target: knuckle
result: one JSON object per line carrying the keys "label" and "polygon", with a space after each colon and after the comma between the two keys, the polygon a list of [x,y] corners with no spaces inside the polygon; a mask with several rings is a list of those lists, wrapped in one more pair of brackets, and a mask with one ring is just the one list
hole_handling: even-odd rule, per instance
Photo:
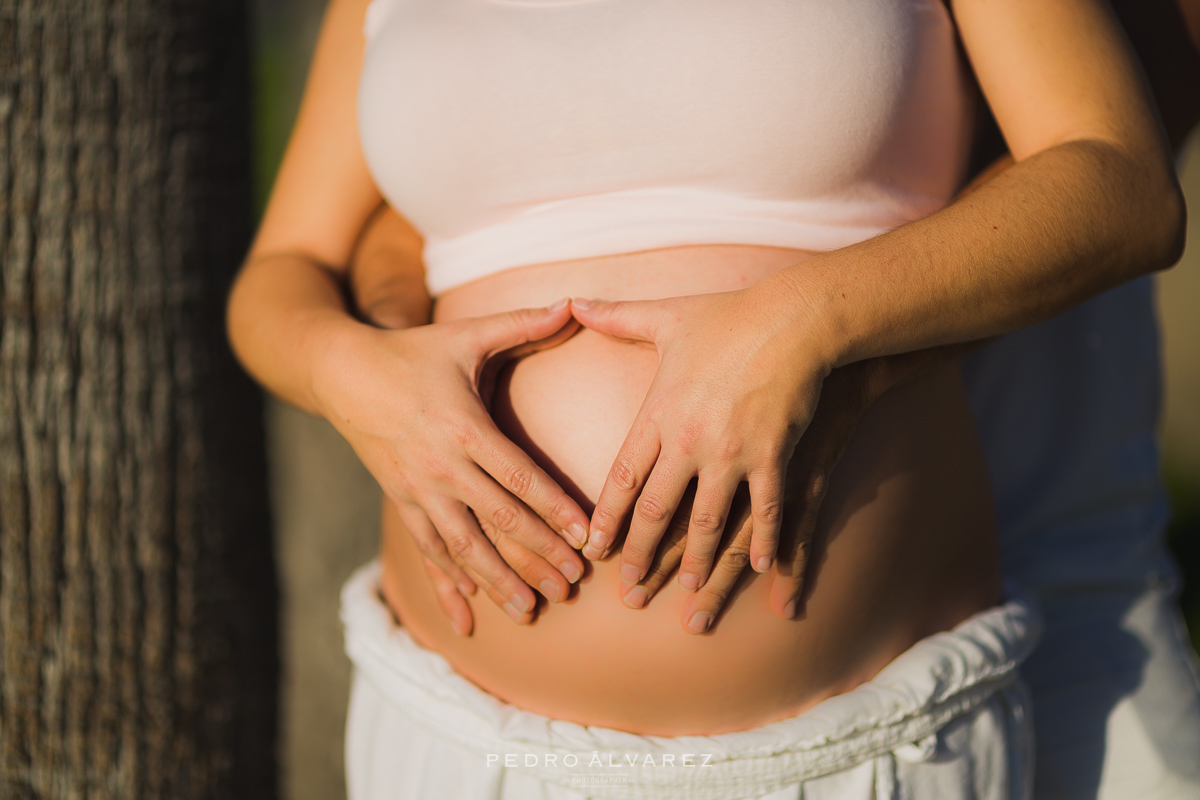
{"label": "knuckle", "polygon": [[419,552],[431,562],[435,560],[440,554],[436,546],[424,536],[417,536],[413,535],[412,539]]}
{"label": "knuckle", "polygon": [[610,475],[613,483],[620,489],[627,491],[631,491],[638,485],[638,477],[637,472],[628,459],[622,458],[614,462]]}
{"label": "knuckle", "polygon": [[697,511],[692,514],[691,523],[693,528],[700,531],[714,533],[722,529],[725,521],[723,515],[709,511]]}
{"label": "knuckle", "polygon": [[607,508],[597,507],[594,511],[592,517],[592,522],[593,526],[605,531],[615,531],[619,523],[618,518],[614,513]]}
{"label": "knuckle", "polygon": [[552,499],[547,506],[548,519],[553,521],[558,520],[569,520],[571,515],[568,505],[568,501],[564,496]]}
{"label": "knuckle", "polygon": [[735,437],[727,436],[720,441],[718,447],[718,454],[719,458],[727,462],[736,461],[742,456],[745,450],[745,441],[740,437]]}
{"label": "knuckle", "polygon": [[665,521],[668,517],[670,513],[665,502],[653,495],[643,494],[639,499],[637,505],[637,512],[640,518],[652,523],[659,523]]}
{"label": "knuckle", "polygon": [[791,450],[784,441],[777,441],[765,445],[758,455],[761,469],[774,473],[789,463]]}
{"label": "knuckle", "polygon": [[657,394],[652,398],[647,399],[645,416],[650,423],[657,426],[657,421],[669,416],[675,407],[671,397],[661,394]]}
{"label": "knuckle", "polygon": [[452,533],[445,536],[445,543],[449,549],[463,559],[469,558],[471,552],[474,546],[474,541],[472,537],[462,533]]}
{"label": "knuckle", "polygon": [[514,465],[507,470],[505,476],[506,485],[508,489],[518,496],[524,496],[528,494],[533,482],[533,474],[527,467],[520,465]]}
{"label": "knuckle", "polygon": [[749,548],[739,545],[730,545],[721,556],[721,560],[740,573],[743,570],[749,566],[750,562],[750,552]]}
{"label": "knuckle", "polygon": [[828,478],[823,470],[814,470],[809,479],[808,486],[808,492],[810,500],[822,500],[828,489]]}
{"label": "knuckle", "polygon": [[470,448],[478,442],[479,433],[477,427],[469,417],[459,414],[455,414],[448,417],[441,422],[444,431],[455,442],[465,448]]}
{"label": "knuckle", "polygon": [[779,501],[772,499],[753,504],[752,512],[755,520],[760,523],[768,525],[774,525],[778,523],[782,516],[782,506]]}
{"label": "knuckle", "polygon": [[528,324],[533,321],[533,310],[522,308],[508,312],[509,318],[509,323],[512,327],[512,332],[514,336],[523,333]]}
{"label": "knuckle", "polygon": [[480,529],[490,542],[494,544],[502,538],[496,527],[490,522],[483,519],[479,519],[478,522]]}
{"label": "knuckle", "polygon": [[[424,453],[420,460],[420,474],[424,477],[439,482],[445,481],[450,476],[450,467],[448,461],[443,457],[435,453]],[[412,475],[405,475],[404,480],[405,490],[412,494],[419,490],[417,477]]]}
{"label": "knuckle", "polygon": [[506,534],[511,533],[517,526],[520,516],[516,508],[512,504],[503,503],[493,507],[491,515],[491,523],[497,530]]}
{"label": "knuckle", "polygon": [[694,420],[689,420],[682,423],[679,429],[676,440],[676,445],[680,452],[686,455],[694,454],[703,436],[704,426],[702,422]]}

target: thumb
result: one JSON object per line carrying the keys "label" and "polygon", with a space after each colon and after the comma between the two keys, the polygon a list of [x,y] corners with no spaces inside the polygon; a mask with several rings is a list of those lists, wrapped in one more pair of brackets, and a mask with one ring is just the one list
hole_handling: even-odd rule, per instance
{"label": "thumb", "polygon": [[656,343],[664,313],[663,301],[609,301],[573,298],[571,302],[572,315],[585,327],[606,335],[621,339]]}
{"label": "thumb", "polygon": [[474,349],[486,358],[531,342],[547,339],[562,329],[572,320],[569,302],[564,299],[544,308],[521,309],[486,316],[470,320],[471,339]]}

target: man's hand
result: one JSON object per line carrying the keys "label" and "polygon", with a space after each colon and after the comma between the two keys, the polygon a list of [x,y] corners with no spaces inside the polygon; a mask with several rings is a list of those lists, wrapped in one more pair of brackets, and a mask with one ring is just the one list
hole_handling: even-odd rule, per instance
{"label": "man's hand", "polygon": [[[802,437],[787,468],[783,529],[777,561],[771,575],[770,605],[776,615],[789,620],[796,617],[802,606],[810,547],[829,482],[863,415],[886,391],[976,347],[978,342],[859,362],[833,371],[825,380],[814,417]],[[703,633],[711,629],[749,564],[752,525],[749,520],[749,497],[744,483],[734,501],[711,575],[685,604],[681,623],[688,632]],[[632,608],[643,608],[679,567],[684,555],[693,494],[690,490],[670,523],[643,582],[624,588],[623,603]]]}
{"label": "man's hand", "polygon": [[[825,380],[815,415],[788,464],[781,540],[776,564],[772,571],[771,608],[780,617],[794,619],[802,596],[810,546],[830,477],[851,439],[862,415],[885,388],[881,377],[882,366],[868,362],[836,370]],[[686,631],[703,634],[711,628],[750,561],[751,530],[748,493],[744,483],[734,501],[712,572],[707,581],[686,601],[681,622]],[[626,588],[623,599],[626,605],[635,608],[643,607],[679,567],[685,548],[692,495],[691,491],[672,520],[643,582]]]}

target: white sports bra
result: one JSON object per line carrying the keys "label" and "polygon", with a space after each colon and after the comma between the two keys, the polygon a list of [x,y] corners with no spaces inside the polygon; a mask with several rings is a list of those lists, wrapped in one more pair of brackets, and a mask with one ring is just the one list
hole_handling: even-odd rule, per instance
{"label": "white sports bra", "polygon": [[951,20],[941,0],[373,0],[366,17],[367,44],[359,95],[359,124],[365,157],[382,194],[424,235],[427,281],[432,294],[516,266],[691,244],[758,244],[819,251],[846,246],[936,211],[947,203],[960,184],[968,153],[972,108]]}

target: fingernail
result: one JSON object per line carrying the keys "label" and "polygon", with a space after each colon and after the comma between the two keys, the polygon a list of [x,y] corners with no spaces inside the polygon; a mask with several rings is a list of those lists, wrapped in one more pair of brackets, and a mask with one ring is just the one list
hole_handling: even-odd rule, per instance
{"label": "fingernail", "polygon": [[609,543],[608,537],[603,533],[593,529],[589,534],[587,547],[594,555],[588,557],[595,559],[602,556]]}
{"label": "fingernail", "polygon": [[576,549],[582,548],[587,542],[588,537],[586,529],[578,523],[574,523],[566,530],[564,530],[564,537],[568,539]]}
{"label": "fingernail", "polygon": [[506,603],[503,607],[506,612],[513,620],[519,624],[521,623],[521,614],[512,603]]}
{"label": "fingernail", "polygon": [[554,312],[559,310],[566,306],[570,299],[570,298],[565,297],[559,300],[558,300],[546,307],[546,311]]}
{"label": "fingernail", "polygon": [[760,573],[765,573],[769,571],[772,565],[772,558],[765,556],[758,558],[755,567],[756,571]]}
{"label": "fingernail", "polygon": [[549,600],[556,603],[562,601],[561,593],[558,585],[552,580],[547,579],[538,584],[543,595]]}
{"label": "fingernail", "polygon": [[641,572],[637,567],[631,564],[623,564],[620,570],[622,581],[629,584],[635,584],[641,579]]}
{"label": "fingernail", "polygon": [[581,578],[582,574],[580,568],[573,563],[565,560],[560,566],[560,571],[569,583],[573,584]]}
{"label": "fingernail", "polygon": [[451,619],[451,624],[452,628],[456,634],[461,637],[466,637],[466,631],[461,628],[456,620]]}
{"label": "fingernail", "polygon": [[640,586],[636,586],[624,595],[623,599],[626,605],[632,608],[639,609],[643,607],[646,603],[648,598],[648,593],[645,587]]}
{"label": "fingernail", "polygon": [[680,585],[685,591],[692,592],[698,591],[699,583],[699,576],[690,573],[680,574],[679,581]]}
{"label": "fingernail", "polygon": [[593,307],[595,300],[584,298],[572,298],[571,300],[572,304],[579,308],[586,310]]}
{"label": "fingernail", "polygon": [[513,594],[510,599],[512,605],[522,613],[528,613],[532,608],[532,602],[524,598],[518,594]]}
{"label": "fingernail", "polygon": [[784,617],[787,619],[794,619],[796,612],[796,601],[793,599],[786,604],[784,610]]}
{"label": "fingernail", "polygon": [[696,633],[704,633],[709,627],[712,620],[712,615],[707,612],[700,611],[694,614],[688,622],[688,629]]}

